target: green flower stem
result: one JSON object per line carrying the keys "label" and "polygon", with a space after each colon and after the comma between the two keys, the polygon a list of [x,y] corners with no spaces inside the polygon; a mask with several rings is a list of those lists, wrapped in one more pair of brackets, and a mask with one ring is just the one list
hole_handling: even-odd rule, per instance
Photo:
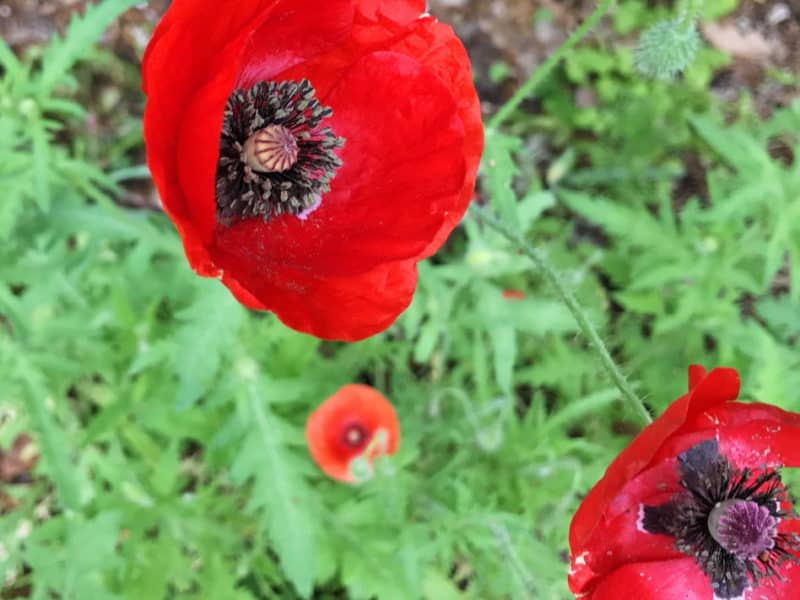
{"label": "green flower stem", "polygon": [[533,93],[539,85],[543,82],[558,63],[575,45],[579,43],[609,10],[616,0],[602,0],[595,10],[543,64],[535,69],[529,78],[517,91],[498,111],[488,122],[488,127],[495,129],[508,119],[521,103]]}
{"label": "green flower stem", "polygon": [[601,338],[572,293],[563,282],[554,268],[542,252],[532,246],[519,235],[485,209],[473,205],[470,210],[477,220],[499,233],[522,253],[528,257],[543,274],[556,291],[573,316],[582,331],[598,355],[605,370],[624,398],[630,405],[645,424],[651,423],[652,419],[642,400],[637,396],[613,359]]}

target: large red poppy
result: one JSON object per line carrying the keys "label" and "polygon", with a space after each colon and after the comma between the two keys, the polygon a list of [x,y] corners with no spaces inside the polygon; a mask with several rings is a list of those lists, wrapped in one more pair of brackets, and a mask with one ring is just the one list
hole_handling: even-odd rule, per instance
{"label": "large red poppy", "polygon": [[327,339],[357,340],[386,329],[409,304],[416,285],[416,262],[435,253],[461,218],[472,196],[483,140],[479,106],[465,49],[450,28],[423,14],[424,0],[175,0],[155,31],[143,61],[143,85],[148,98],[144,122],[148,162],[166,210],[181,235],[189,262],[198,274],[218,278],[248,307],[273,311],[288,326]]}
{"label": "large red poppy", "polygon": [[766,404],[734,402],[739,392],[739,376],[733,369],[717,368],[708,373],[695,365],[689,369],[689,392],[674,402],[618,456],[579,507],[570,526],[571,565],[568,584],[577,597],[595,600],[616,600],[622,597],[644,600],[710,600],[715,599],[774,600],[796,597],[800,584],[800,571],[797,533],[800,528],[777,470],[782,466],[800,466],[800,416]]}
{"label": "large red poppy", "polygon": [[378,455],[389,455],[395,453],[399,444],[400,433],[398,420],[392,404],[377,390],[362,384],[349,384],[344,386],[320,405],[308,418],[306,428],[306,438],[309,450],[314,460],[327,475],[340,481],[354,483],[359,479],[355,475],[353,461],[360,458],[370,464]]}

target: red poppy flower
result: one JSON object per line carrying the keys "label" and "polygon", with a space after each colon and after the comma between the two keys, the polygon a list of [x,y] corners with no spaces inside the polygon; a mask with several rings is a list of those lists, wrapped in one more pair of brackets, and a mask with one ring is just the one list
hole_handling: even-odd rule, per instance
{"label": "red poppy flower", "polygon": [[570,527],[571,565],[568,584],[577,597],[595,600],[616,600],[622,597],[644,600],[709,600],[716,599],[773,600],[796,597],[800,579],[798,532],[800,528],[777,469],[800,466],[800,416],[766,404],[734,402],[739,392],[739,377],[734,369],[718,368],[707,374],[701,366],[689,368],[689,392],[670,405],[663,415],[642,431],[611,465],[577,510]]}
{"label": "red poppy flower", "polygon": [[247,307],[272,311],[292,328],[330,339],[357,340],[386,329],[409,304],[416,285],[416,263],[435,253],[461,218],[472,196],[483,140],[479,105],[466,52],[450,28],[423,13],[425,0],[175,0],[155,31],[143,62],[143,84],[148,100],[143,123],[149,164],[165,209],[179,230],[190,265],[201,275],[219,278]]}
{"label": "red poppy flower", "polygon": [[379,455],[396,453],[400,436],[398,420],[392,404],[375,389],[363,384],[347,384],[326,400],[309,416],[306,426],[306,438],[310,453],[323,472],[336,480],[354,483],[358,480],[353,471],[353,461],[362,457],[369,464]]}

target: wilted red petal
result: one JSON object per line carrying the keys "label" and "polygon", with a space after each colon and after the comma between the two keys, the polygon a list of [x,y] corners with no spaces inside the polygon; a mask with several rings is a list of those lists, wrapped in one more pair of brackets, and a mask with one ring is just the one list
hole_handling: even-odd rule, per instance
{"label": "wilted red petal", "polygon": [[[340,481],[353,482],[353,477],[350,468],[351,460],[363,453],[369,442],[379,430],[383,430],[387,436],[385,454],[392,454],[396,452],[400,436],[399,425],[395,411],[390,402],[374,388],[361,384],[348,384],[339,389],[336,393],[323,402],[308,418],[306,426],[306,438],[310,453],[322,471],[331,477]],[[367,434],[364,442],[355,448],[347,446],[342,440],[347,427],[356,424]]]}

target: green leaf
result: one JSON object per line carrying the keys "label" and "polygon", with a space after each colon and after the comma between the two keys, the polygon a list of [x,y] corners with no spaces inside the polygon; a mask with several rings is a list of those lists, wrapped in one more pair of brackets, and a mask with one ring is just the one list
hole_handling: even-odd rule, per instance
{"label": "green leaf", "polygon": [[39,75],[36,88],[41,99],[46,97],[67,75],[74,64],[85,56],[107,28],[126,10],[140,3],[139,0],[105,0],[96,4],[90,5],[83,16],[74,16],[63,39],[55,38],[47,47],[42,56],[42,69]]}
{"label": "green leaf", "polygon": [[54,159],[52,155],[47,132],[38,121],[34,121],[30,124],[29,131],[32,140],[33,158],[33,165],[34,201],[43,213],[50,211],[51,199],[50,183],[51,179],[50,168]]}
{"label": "green leaf", "polygon": [[206,280],[197,283],[198,295],[193,304],[178,314],[178,319],[184,323],[175,334],[176,352],[173,368],[179,380],[176,402],[177,410],[184,410],[193,404],[210,389],[216,378],[224,357],[229,356],[245,311],[219,282]]}
{"label": "green leaf", "polygon": [[493,129],[488,129],[486,133],[486,145],[482,164],[485,174],[487,187],[493,208],[506,222],[514,227],[518,226],[517,211],[517,198],[512,186],[513,179],[518,171],[517,167],[512,157],[512,152],[518,150],[521,145],[521,140],[501,133]]}
{"label": "green leaf", "polygon": [[14,344],[8,339],[0,338],[0,358],[7,358],[15,364],[14,373],[25,389],[23,393],[28,411],[28,416],[37,435],[37,441],[41,449],[44,468],[54,482],[58,498],[62,507],[69,510],[78,510],[81,503],[80,480],[72,460],[74,452],[63,429],[58,422],[53,412],[52,406],[56,400],[48,388],[45,378],[26,353],[24,348]]}
{"label": "green leaf", "polygon": [[313,590],[315,568],[314,551],[313,517],[307,502],[311,494],[301,476],[298,462],[287,446],[291,431],[287,424],[270,411],[271,395],[268,381],[251,380],[243,386],[245,390],[238,403],[238,424],[244,435],[243,443],[231,468],[231,476],[240,484],[249,481],[253,483],[248,509],[259,514],[273,547],[279,558],[282,569],[298,593],[307,599]]}
{"label": "green leaf", "polygon": [[775,169],[774,165],[762,145],[744,130],[737,127],[723,127],[713,122],[710,118],[701,116],[690,116],[689,121],[694,129],[707,144],[724,160],[732,167],[740,172],[748,172],[755,176],[765,177]]}
{"label": "green leaf", "polygon": [[49,598],[49,592],[65,599],[116,600],[120,597],[111,592],[106,573],[119,562],[115,550],[119,537],[119,515],[114,512],[104,512],[89,520],[79,517],[60,517],[53,519],[34,531],[25,549],[25,559],[36,575],[36,598]]}

